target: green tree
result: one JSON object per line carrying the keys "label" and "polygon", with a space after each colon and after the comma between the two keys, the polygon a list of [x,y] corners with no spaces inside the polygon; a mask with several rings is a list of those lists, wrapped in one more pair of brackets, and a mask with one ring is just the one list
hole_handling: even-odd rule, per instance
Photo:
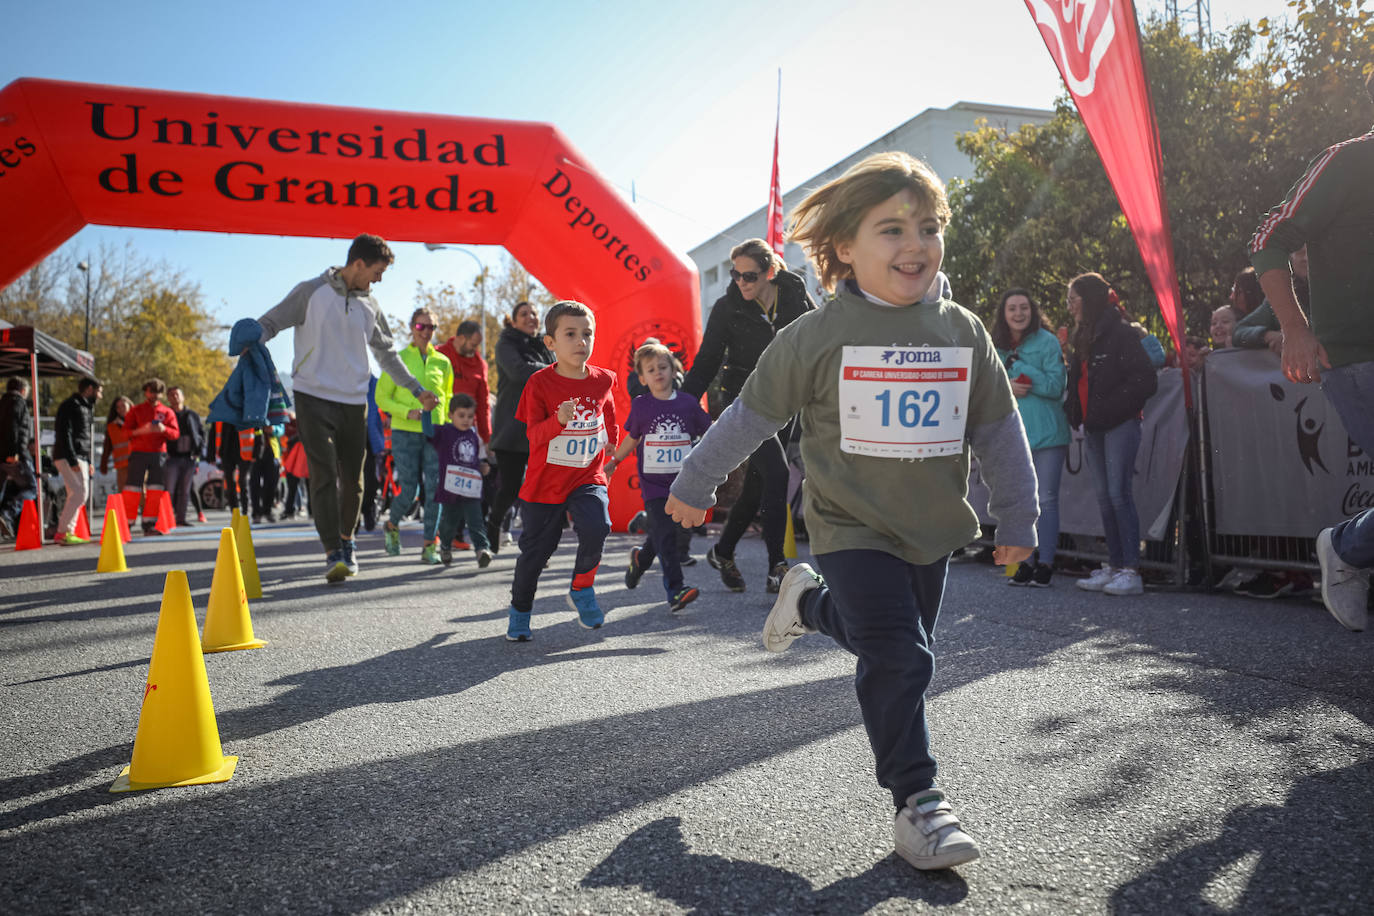
{"label": "green tree", "polygon": [[[90,351],[95,359],[95,373],[105,386],[105,401],[96,408],[102,413],[119,394],[140,400],[142,382],[155,376],[185,389],[188,405],[203,415],[234,365],[225,351],[223,334],[204,305],[200,288],[163,262],[150,262],[129,245],[121,249],[104,246],[84,259],[89,265],[91,310]],[[71,345],[81,348],[86,328],[86,273],[77,268],[83,257],[66,246],[31,269],[15,283],[0,292],[0,317],[15,324],[31,324]],[[50,414],[74,387],[69,380],[57,379],[40,383],[40,410]]]}
{"label": "green tree", "polygon": [[[1190,332],[1205,334],[1211,309],[1225,302],[1234,274],[1247,265],[1246,243],[1268,209],[1278,203],[1309,160],[1327,146],[1368,129],[1371,111],[1362,86],[1371,56],[1370,15],[1363,0],[1294,0],[1295,19],[1289,24],[1241,24],[1202,47],[1167,22],[1153,18],[1142,28],[1142,50],[1156,112],[1179,282]],[[1075,273],[1101,271],[1117,288],[1131,313],[1162,332],[1155,300],[1127,224],[1070,98],[1064,95],[1050,123],[1009,132],[986,127],[960,136],[959,147],[975,161],[972,178],[950,186],[955,215],[948,233],[946,267],[957,296],[989,318],[1000,289],[1024,285],[1040,299],[1055,324],[1067,324],[1063,286]]]}

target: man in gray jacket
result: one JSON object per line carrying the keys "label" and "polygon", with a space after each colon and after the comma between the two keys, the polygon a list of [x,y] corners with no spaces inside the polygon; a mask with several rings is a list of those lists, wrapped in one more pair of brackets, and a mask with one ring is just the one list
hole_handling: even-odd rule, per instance
{"label": "man in gray jacket", "polygon": [[369,348],[382,370],[417,397],[426,411],[435,409],[437,397],[423,388],[398,357],[386,322],[369,288],[379,281],[395,257],[384,239],[366,233],[352,240],[345,267],[328,269],[318,277],[299,283],[282,302],[260,317],[263,344],[285,328],[295,328],[292,373],[299,436],[309,465],[311,505],[316,528],[327,555],[326,580],[334,584],[358,572],[353,539],[361,513],[369,369],[367,354]]}

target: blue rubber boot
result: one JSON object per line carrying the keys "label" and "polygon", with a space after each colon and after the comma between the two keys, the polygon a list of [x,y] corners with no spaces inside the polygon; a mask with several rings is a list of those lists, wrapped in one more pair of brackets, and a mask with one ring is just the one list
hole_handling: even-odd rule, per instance
{"label": "blue rubber boot", "polygon": [[519,642],[532,640],[532,635],[530,627],[531,612],[520,612],[511,606],[509,613],[508,630],[505,638],[509,641]]}

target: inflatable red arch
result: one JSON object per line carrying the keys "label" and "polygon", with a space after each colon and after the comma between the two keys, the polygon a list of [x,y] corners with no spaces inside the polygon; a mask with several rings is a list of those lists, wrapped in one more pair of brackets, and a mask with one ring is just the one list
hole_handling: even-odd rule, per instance
{"label": "inflatable red arch", "polygon": [[[695,353],[701,330],[696,268],[657,238],[552,125],[266,101],[24,78],[0,89],[0,288],[4,288],[87,224],[351,239],[364,231],[395,241],[504,245],[554,296],[584,301],[599,318],[595,363],[612,368],[624,379],[634,347],[649,335],[658,337],[688,360]],[[619,531],[638,510],[637,477],[627,465],[612,481],[612,522]],[[617,394],[617,410],[629,411],[623,384]]]}

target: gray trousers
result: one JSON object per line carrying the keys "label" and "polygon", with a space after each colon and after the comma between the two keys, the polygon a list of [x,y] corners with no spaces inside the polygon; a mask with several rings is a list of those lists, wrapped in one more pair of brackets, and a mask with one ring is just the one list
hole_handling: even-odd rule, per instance
{"label": "gray trousers", "polygon": [[327,554],[339,549],[342,540],[351,540],[359,522],[363,488],[363,464],[366,446],[366,404],[345,404],[295,392],[298,431],[308,462],[312,514],[319,537]]}

